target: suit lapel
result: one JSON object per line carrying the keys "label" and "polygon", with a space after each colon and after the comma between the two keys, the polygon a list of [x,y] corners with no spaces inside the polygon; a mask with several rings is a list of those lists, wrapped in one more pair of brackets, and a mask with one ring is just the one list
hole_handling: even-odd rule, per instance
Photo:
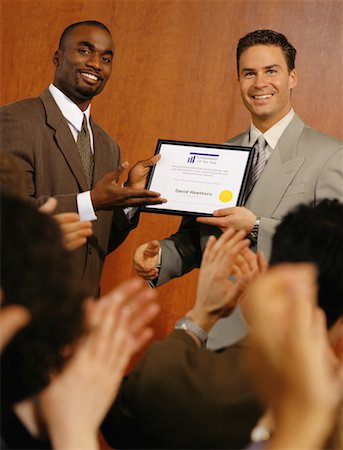
{"label": "suit lapel", "polygon": [[287,188],[304,162],[304,156],[297,156],[298,144],[299,139],[304,127],[303,123],[296,114],[281,137],[276,147],[273,151],[269,159],[265,168],[255,186],[246,204],[247,207],[253,210],[255,214],[270,217],[280,202]]}
{"label": "suit lapel", "polygon": [[82,164],[74,139],[67,123],[56,103],[47,88],[40,96],[46,111],[47,123],[48,126],[55,130],[55,140],[58,147],[63,154],[66,161],[80,186],[81,191],[88,191],[87,181],[83,169]]}

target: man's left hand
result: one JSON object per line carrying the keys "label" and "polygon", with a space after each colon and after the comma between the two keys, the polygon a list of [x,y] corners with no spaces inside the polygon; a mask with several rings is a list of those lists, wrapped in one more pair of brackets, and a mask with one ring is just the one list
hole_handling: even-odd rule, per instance
{"label": "man's left hand", "polygon": [[159,155],[155,155],[151,158],[146,160],[138,161],[130,170],[128,174],[128,178],[125,183],[125,187],[133,188],[138,189],[144,189],[146,184],[147,178],[150,168],[156,164],[160,160],[161,156]]}
{"label": "man's left hand", "polygon": [[214,217],[197,217],[197,222],[209,225],[217,226],[224,232],[230,227],[238,231],[242,230],[249,234],[251,232],[257,218],[250,210],[244,207],[232,207],[214,211],[213,214]]}

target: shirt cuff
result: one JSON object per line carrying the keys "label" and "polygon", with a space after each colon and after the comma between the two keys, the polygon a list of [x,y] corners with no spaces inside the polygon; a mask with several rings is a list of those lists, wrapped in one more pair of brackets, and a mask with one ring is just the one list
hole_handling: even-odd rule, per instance
{"label": "shirt cuff", "polygon": [[97,220],[97,217],[94,210],[93,205],[91,200],[90,191],[86,191],[81,193],[77,195],[77,204],[79,216],[81,221],[92,221]]}

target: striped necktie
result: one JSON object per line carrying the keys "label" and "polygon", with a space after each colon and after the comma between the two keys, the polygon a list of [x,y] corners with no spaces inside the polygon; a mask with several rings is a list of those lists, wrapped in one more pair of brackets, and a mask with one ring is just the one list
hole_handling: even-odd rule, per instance
{"label": "striped necktie", "polygon": [[254,150],[254,154],[253,159],[251,170],[247,182],[244,198],[244,204],[245,204],[258,179],[260,176],[265,166],[266,162],[266,154],[265,150],[267,143],[263,135],[260,135],[253,146]]}
{"label": "striped necktie", "polygon": [[88,188],[90,189],[92,185],[93,177],[94,161],[93,154],[91,148],[89,129],[88,129],[86,116],[84,113],[83,117],[83,121],[81,130],[78,134],[77,141],[77,146],[80,156],[82,163],[83,168],[87,181]]}

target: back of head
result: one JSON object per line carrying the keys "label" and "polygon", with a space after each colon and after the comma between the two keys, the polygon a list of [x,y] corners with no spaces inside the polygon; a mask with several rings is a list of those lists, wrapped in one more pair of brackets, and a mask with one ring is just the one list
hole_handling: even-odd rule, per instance
{"label": "back of head", "polygon": [[274,264],[282,262],[311,262],[317,265],[319,274],[318,280],[319,288],[319,305],[325,312],[329,327],[343,314],[343,204],[335,200],[323,200],[315,206],[307,205],[301,205],[285,216],[277,228],[272,243],[272,251],[270,263]]}
{"label": "back of head", "polygon": [[238,76],[239,76],[239,62],[241,54],[246,50],[251,47],[257,45],[277,46],[281,48],[286,60],[289,72],[293,70],[295,67],[296,50],[291,43],[287,40],[286,36],[280,33],[276,32],[272,30],[266,30],[258,30],[249,33],[240,39],[237,46],[236,55],[236,60]]}
{"label": "back of head", "polygon": [[36,394],[48,384],[51,375],[62,367],[66,360],[65,347],[74,343],[83,331],[83,302],[84,296],[74,278],[70,255],[63,247],[58,226],[52,218],[39,212],[21,199],[1,194],[1,284],[3,305],[18,304],[23,305],[29,310],[31,317],[30,323],[16,335],[7,347],[1,357],[2,393],[2,401],[12,404]]}

